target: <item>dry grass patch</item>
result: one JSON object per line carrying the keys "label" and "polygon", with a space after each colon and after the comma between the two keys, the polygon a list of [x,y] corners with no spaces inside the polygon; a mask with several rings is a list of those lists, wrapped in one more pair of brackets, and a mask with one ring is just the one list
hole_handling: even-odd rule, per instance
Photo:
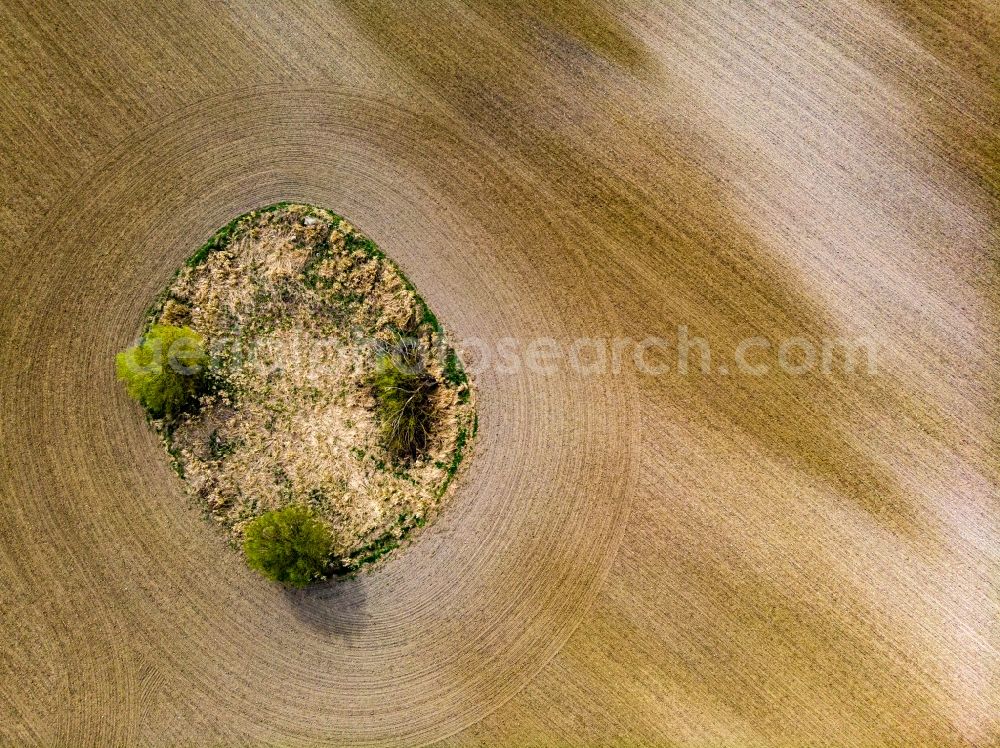
{"label": "dry grass patch", "polygon": [[138,355],[149,357],[157,336],[165,330],[186,341],[195,340],[208,366],[194,374],[165,364],[156,372],[184,396],[184,407],[150,408],[148,398],[142,402],[193,496],[237,544],[264,514],[298,506],[330,533],[330,572],[351,571],[393,549],[412,528],[423,525],[445,498],[476,421],[469,382],[438,320],[395,264],[341,217],[311,206],[283,204],[245,214],[226,226],[193,255],[150,310],[143,342],[118,359],[126,379]]}

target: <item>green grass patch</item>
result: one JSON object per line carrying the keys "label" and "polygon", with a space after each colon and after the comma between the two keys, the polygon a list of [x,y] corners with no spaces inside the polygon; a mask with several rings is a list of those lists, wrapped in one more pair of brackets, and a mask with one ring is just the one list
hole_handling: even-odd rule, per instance
{"label": "green grass patch", "polygon": [[223,459],[233,453],[241,442],[237,439],[227,441],[218,436],[218,429],[214,429],[209,436],[209,451],[212,458],[218,460]]}
{"label": "green grass patch", "polygon": [[460,359],[453,347],[448,347],[444,365],[444,378],[450,384],[456,386],[467,384],[467,377]]}
{"label": "green grass patch", "polygon": [[464,457],[464,452],[468,437],[468,431],[464,426],[459,428],[456,438],[455,448],[453,454],[451,463],[448,467],[445,479],[438,491],[439,496],[443,495],[454,478]]}
{"label": "green grass patch", "polygon": [[399,547],[401,540],[390,532],[381,536],[352,554],[344,571],[355,570],[364,565],[372,563]]}

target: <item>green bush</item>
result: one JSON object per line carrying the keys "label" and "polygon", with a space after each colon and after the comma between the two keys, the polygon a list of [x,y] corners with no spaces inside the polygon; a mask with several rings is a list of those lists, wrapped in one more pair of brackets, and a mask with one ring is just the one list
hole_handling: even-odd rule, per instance
{"label": "green bush", "polygon": [[116,358],[117,377],[125,383],[128,393],[143,406],[153,418],[171,418],[183,410],[201,390],[210,359],[205,351],[203,337],[190,328],[167,325],[154,325],[138,345],[118,354]]}
{"label": "green bush", "polygon": [[381,354],[377,359],[373,382],[374,396],[384,444],[389,453],[400,460],[414,458],[425,450],[429,437],[434,413],[432,395],[437,382],[420,367],[414,357],[401,349],[390,353]]}
{"label": "green bush", "polygon": [[323,576],[330,564],[332,536],[328,528],[318,520],[310,509],[301,505],[291,505],[284,508],[267,512],[249,523],[244,532],[243,549],[250,567],[256,570],[269,579],[293,587],[303,587]]}

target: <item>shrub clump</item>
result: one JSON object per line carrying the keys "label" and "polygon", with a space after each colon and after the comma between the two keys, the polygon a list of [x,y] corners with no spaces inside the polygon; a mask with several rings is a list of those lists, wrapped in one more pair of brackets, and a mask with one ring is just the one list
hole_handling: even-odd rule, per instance
{"label": "shrub clump", "polygon": [[329,529],[306,506],[294,504],[262,514],[247,525],[244,532],[243,549],[249,566],[271,580],[293,587],[303,587],[324,576],[329,567],[333,538]]}
{"label": "shrub clump", "polygon": [[140,403],[152,418],[172,418],[185,409],[199,393],[205,381],[209,362],[202,336],[190,328],[154,324],[138,345],[118,354],[116,358],[117,377],[124,382],[129,395]]}
{"label": "shrub clump", "polygon": [[391,455],[400,460],[409,460],[417,457],[424,452],[431,433],[434,410],[432,395],[437,383],[424,369],[418,357],[407,349],[398,348],[390,353],[383,353],[378,356],[372,380],[373,392],[384,446]]}

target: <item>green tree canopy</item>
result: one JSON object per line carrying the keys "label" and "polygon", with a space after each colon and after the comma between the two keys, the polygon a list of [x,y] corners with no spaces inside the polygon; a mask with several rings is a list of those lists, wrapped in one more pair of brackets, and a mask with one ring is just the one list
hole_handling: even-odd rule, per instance
{"label": "green tree canopy", "polygon": [[324,575],[330,563],[331,548],[333,539],[330,530],[305,506],[295,504],[265,513],[248,524],[244,532],[243,549],[249,565],[270,580],[296,587],[303,587]]}
{"label": "green tree canopy", "polygon": [[173,417],[192,401],[201,388],[209,363],[202,336],[190,328],[167,325],[153,325],[139,345],[118,354],[116,358],[116,374],[125,384],[129,395],[139,402],[153,418]]}

